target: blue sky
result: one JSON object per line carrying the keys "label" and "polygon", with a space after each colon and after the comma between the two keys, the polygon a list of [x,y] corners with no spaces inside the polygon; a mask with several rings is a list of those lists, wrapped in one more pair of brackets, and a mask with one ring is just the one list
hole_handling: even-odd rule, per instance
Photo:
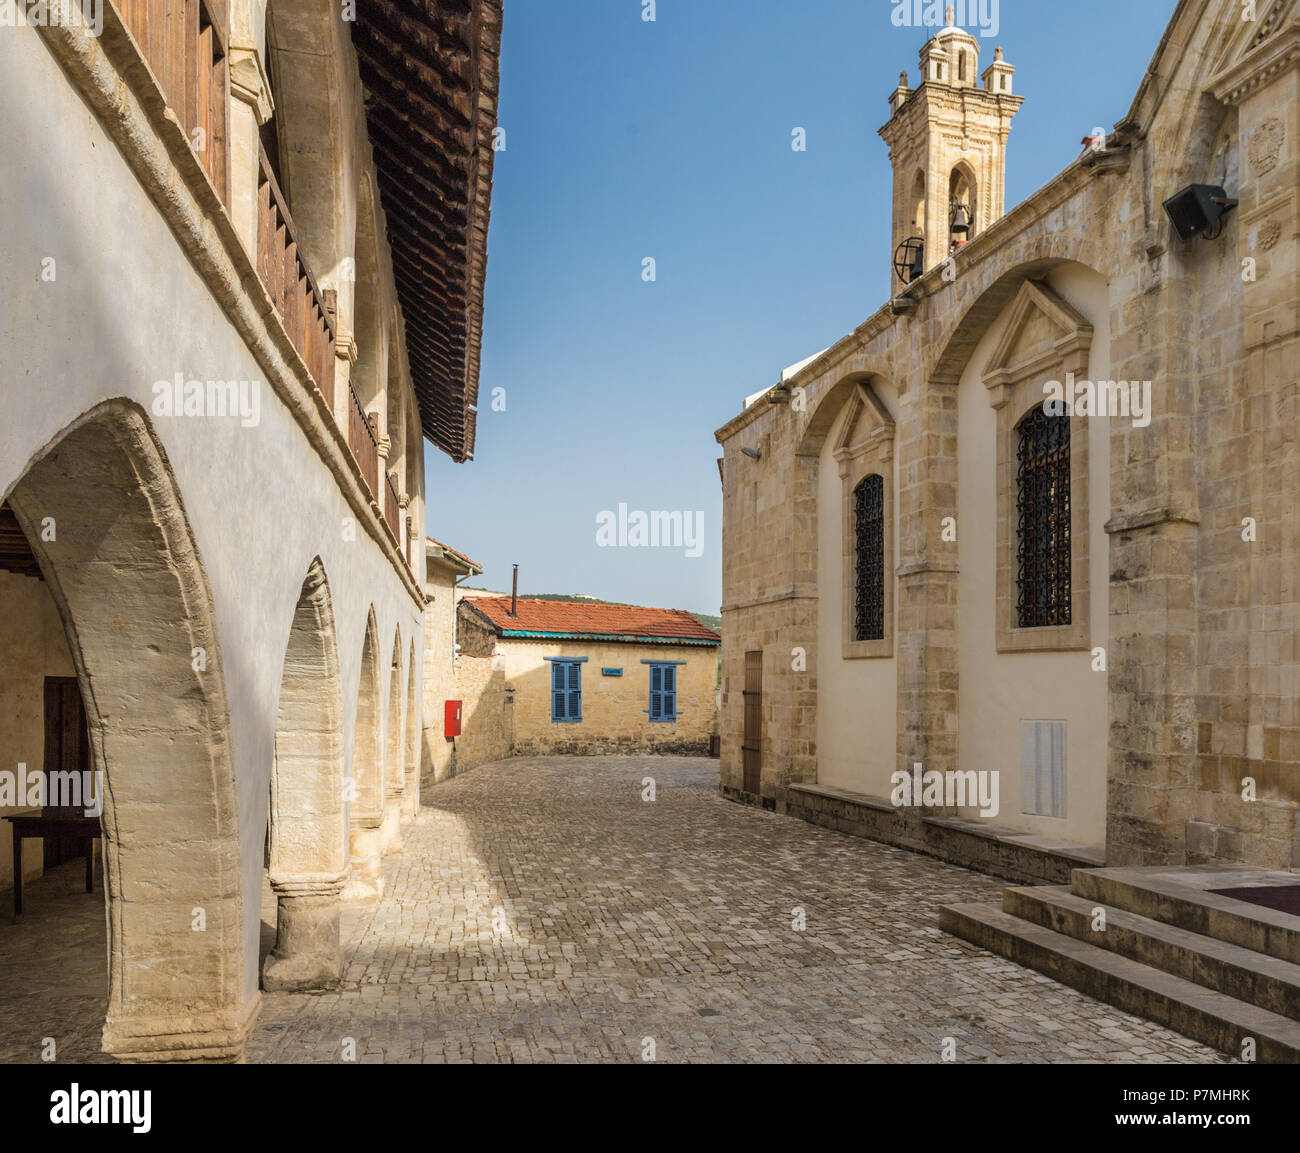
{"label": "blue sky", "polygon": [[[879,129],[901,69],[915,87],[923,30],[894,26],[888,0],[658,0],[655,23],[643,22],[641,0],[506,0],[500,116],[507,147],[496,157],[476,457],[460,466],[426,443],[427,531],[485,564],[480,586],[508,589],[512,562],[520,563],[520,592],[583,593],[613,600],[717,613],[721,586],[721,497],[713,432],[739,411],[744,396],[774,383],[782,368],[830,345],[875,311],[889,294],[891,168]],[[1006,207],[1022,200],[1078,156],[1080,137],[1124,116],[1174,7],[1173,0],[1092,0],[1086,5],[1000,0],[997,37],[981,38],[981,69],[1001,44],[1024,100],[1008,144]],[[697,558],[673,548],[597,547],[597,516],[624,503],[630,511],[675,510],[703,514],[704,548]],[[807,152],[790,148],[796,126],[807,132]],[[644,258],[656,261],[656,282],[641,279]],[[491,409],[496,388],[505,389],[505,412]]]}

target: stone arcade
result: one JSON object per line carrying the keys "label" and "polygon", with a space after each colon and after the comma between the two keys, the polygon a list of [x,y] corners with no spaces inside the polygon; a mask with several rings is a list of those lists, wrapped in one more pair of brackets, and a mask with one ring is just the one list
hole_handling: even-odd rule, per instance
{"label": "stone arcade", "polygon": [[[0,253],[11,323],[0,329],[0,607],[0,765],[104,773],[101,827],[109,966],[103,1049],[125,1060],[239,1060],[259,1009],[260,989],[312,989],[338,980],[340,903],[379,894],[382,856],[401,845],[401,815],[418,804],[424,617],[424,436],[459,462],[473,454],[501,15],[500,0],[361,5],[354,23],[315,0],[123,0],[103,6],[103,35],[75,26],[9,28],[0,38],[1,219]],[[154,384],[251,381],[245,404],[154,409]],[[264,959],[259,946],[263,886],[269,883],[277,904],[275,949]],[[40,875],[56,845],[26,841],[21,874]],[[0,888],[10,884],[10,825],[0,820]]]}

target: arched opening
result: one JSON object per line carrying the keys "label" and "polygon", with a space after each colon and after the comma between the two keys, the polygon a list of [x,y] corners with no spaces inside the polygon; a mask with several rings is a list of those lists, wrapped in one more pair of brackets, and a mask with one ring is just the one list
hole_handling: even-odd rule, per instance
{"label": "arched opening", "polygon": [[924,171],[918,171],[914,179],[911,198],[911,209],[910,220],[911,234],[925,239],[926,229],[926,181]]}
{"label": "arched opening", "polygon": [[368,900],[382,895],[382,830],[384,793],[379,642],[373,606],[368,615],[362,656],[353,739],[352,772],[347,792],[351,800],[349,816],[350,872],[343,894],[345,900]]}
{"label": "arched opening", "polygon": [[[104,1050],[126,1060],[236,1060],[242,1052],[249,999],[255,995],[256,974],[246,965],[237,806],[221,655],[207,582],[169,465],[142,409],[117,399],[85,413],[36,458],[5,499],[37,565],[53,620],[60,622],[84,707],[91,765],[99,798],[107,930],[107,1002],[102,1041]],[[13,635],[27,623],[11,617],[5,629]],[[23,671],[6,662],[5,680]],[[43,933],[32,940],[36,951],[49,937]]]}
{"label": "arched opening", "polygon": [[329,987],[337,981],[341,967],[340,938],[340,896],[347,873],[344,779],[343,709],[332,605],[323,567],[317,559],[304,582],[292,624],[282,672],[272,766],[269,823],[269,878],[277,909],[275,946],[263,969],[263,987],[269,990],[297,990]]}
{"label": "arched opening", "polygon": [[384,852],[400,851],[402,842],[400,828],[402,794],[405,782],[405,769],[403,751],[401,641],[400,630],[395,633],[390,667],[386,735],[384,825]]}
{"label": "arched opening", "polygon": [[959,247],[974,237],[981,225],[977,199],[975,175],[968,165],[961,163],[952,170],[949,185],[949,205],[950,221],[954,219],[959,208],[964,209],[969,230],[964,234],[953,234],[953,248]]}
{"label": "arched opening", "polygon": [[405,782],[403,797],[403,814],[409,817],[417,814],[419,806],[419,766],[420,700],[417,673],[415,644],[412,640],[409,651],[406,701]]}

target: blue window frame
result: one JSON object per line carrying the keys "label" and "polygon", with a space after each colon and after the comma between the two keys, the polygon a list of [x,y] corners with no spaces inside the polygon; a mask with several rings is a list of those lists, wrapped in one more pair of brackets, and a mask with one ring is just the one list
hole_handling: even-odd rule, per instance
{"label": "blue window frame", "polygon": [[570,660],[553,658],[546,658],[551,664],[551,720],[556,723],[576,723],[582,721],[582,698],[581,679],[583,658]]}
{"label": "blue window frame", "polygon": [[676,705],[677,699],[677,666],[685,662],[660,662],[648,661],[643,663],[649,664],[649,720],[654,723],[668,723],[675,722],[679,715]]}

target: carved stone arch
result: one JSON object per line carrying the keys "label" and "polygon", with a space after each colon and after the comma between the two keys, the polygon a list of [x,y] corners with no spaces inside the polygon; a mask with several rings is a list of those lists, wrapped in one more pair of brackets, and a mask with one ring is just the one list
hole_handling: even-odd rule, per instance
{"label": "carved stone arch", "polygon": [[407,663],[406,726],[404,747],[405,763],[404,769],[405,781],[403,796],[403,815],[414,816],[418,812],[419,802],[421,694],[418,676],[417,653],[415,641],[411,639]]}
{"label": "carved stone arch", "polygon": [[[208,582],[175,478],[146,413],[131,401],[116,398],[92,408],[57,435],[33,460],[6,498],[26,538],[62,620],[86,712],[93,771],[103,774],[99,787],[108,943],[108,985],[103,1048],[124,1061],[237,1060],[258,1005],[255,970],[248,959],[236,788],[222,652]],[[194,931],[195,907],[204,910],[204,931]]]}
{"label": "carved stone arch", "polygon": [[[929,300],[936,317],[953,316],[936,345],[940,350],[928,370],[913,378],[938,384],[956,385],[977,345],[1027,280],[1041,280],[1053,270],[1067,264],[1079,264],[1106,280],[1104,255],[1095,239],[1071,233],[1029,237],[998,250],[993,258],[968,271]],[[969,303],[959,309],[943,293],[960,293]]]}
{"label": "carved stone arch", "polygon": [[350,874],[343,894],[344,900],[366,900],[382,896],[382,831],[384,798],[381,657],[376,616],[372,605],[368,613],[364,636],[353,733],[352,766],[349,794],[351,798],[349,812]]}
{"label": "carved stone arch", "polygon": [[269,880],[277,898],[277,934],[275,946],[263,969],[263,987],[269,990],[299,990],[329,987],[337,981],[341,969],[339,897],[347,875],[347,827],[344,794],[343,706],[333,607],[323,563],[316,557],[303,584],[286,647],[277,712],[269,819]]}
{"label": "carved stone arch", "polygon": [[405,762],[403,750],[403,681],[401,632],[399,626],[394,633],[388,677],[387,710],[385,729],[384,796],[383,847],[384,853],[400,851],[401,846],[400,818],[402,796],[405,783]]}

